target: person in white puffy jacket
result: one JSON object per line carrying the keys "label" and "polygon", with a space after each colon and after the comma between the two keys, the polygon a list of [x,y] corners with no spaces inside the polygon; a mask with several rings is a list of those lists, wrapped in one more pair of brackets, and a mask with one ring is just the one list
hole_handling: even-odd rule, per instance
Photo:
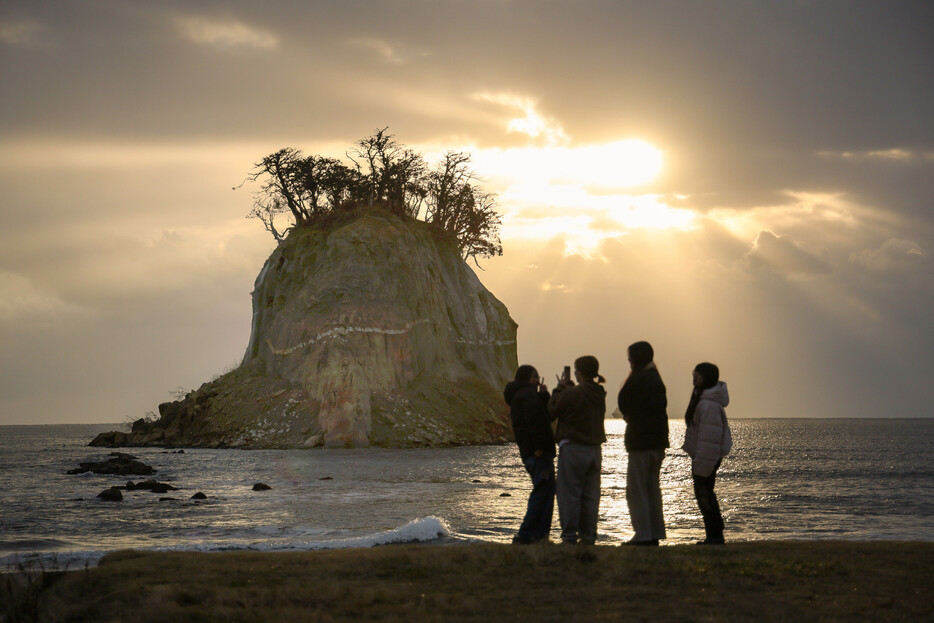
{"label": "person in white puffy jacket", "polygon": [[732,449],[732,436],[724,408],[729,404],[729,396],[726,383],[719,380],[719,368],[711,363],[700,363],[693,370],[693,391],[685,416],[687,426],[682,449],[691,457],[694,492],[704,520],[706,538],[697,544],[712,545],[724,543],[724,524],[714,489],[717,472],[723,459]]}

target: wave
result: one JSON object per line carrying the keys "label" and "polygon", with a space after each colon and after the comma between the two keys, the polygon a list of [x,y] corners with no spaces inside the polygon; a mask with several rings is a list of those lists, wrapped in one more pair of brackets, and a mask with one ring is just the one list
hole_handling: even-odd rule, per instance
{"label": "wave", "polygon": [[[170,551],[191,551],[207,553],[225,551],[308,551],[359,548],[408,543],[424,543],[439,542],[452,536],[449,525],[441,518],[430,516],[416,519],[400,527],[380,532],[354,537],[313,540],[279,539],[252,542],[248,544],[233,544],[221,542],[206,542],[167,546],[132,548],[138,551],[165,552]],[[94,566],[109,552],[103,551],[60,551],[56,552],[40,552],[18,553],[0,557],[0,573],[26,570],[61,571]]]}

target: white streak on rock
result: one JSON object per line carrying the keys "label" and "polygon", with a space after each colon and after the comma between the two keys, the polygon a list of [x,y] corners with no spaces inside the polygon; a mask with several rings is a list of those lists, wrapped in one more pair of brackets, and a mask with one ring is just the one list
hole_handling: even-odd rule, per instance
{"label": "white streak on rock", "polygon": [[[371,333],[385,335],[399,335],[407,333],[416,325],[431,322],[431,319],[421,319],[407,324],[401,329],[392,329],[373,327],[340,326],[320,333],[315,336],[290,347],[278,349],[267,339],[267,343],[272,353],[279,356],[284,356],[324,340],[342,337],[355,333]],[[458,337],[457,342],[463,344],[479,346],[506,346],[516,344],[515,340],[466,340]]]}
{"label": "white streak on rock", "polygon": [[296,345],[282,349],[277,349],[267,340],[269,346],[272,353],[276,355],[287,355],[323,340],[341,337],[355,333],[372,333],[386,335],[400,335],[408,332],[415,326],[419,324],[431,322],[429,319],[423,319],[407,323],[403,329],[389,329],[374,327],[360,327],[346,326],[336,327],[318,334],[312,338],[303,341]]}

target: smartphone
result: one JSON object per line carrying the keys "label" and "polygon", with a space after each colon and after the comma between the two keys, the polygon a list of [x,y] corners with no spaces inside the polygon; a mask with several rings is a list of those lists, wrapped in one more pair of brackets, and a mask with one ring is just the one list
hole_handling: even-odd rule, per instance
{"label": "smartphone", "polygon": [[562,378],[566,379],[570,379],[570,366],[564,366]]}

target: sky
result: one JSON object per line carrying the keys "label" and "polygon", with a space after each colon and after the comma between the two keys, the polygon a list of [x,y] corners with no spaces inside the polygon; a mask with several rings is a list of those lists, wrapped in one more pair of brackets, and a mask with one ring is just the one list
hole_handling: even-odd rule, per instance
{"label": "sky", "polygon": [[869,1],[375,0],[238,2],[0,1],[0,424],[129,422],[240,363],[249,338],[252,283],[276,243],[258,221],[246,219],[254,198],[249,184],[235,191],[260,157],[286,146],[338,157],[355,141],[383,127],[431,160],[450,148],[467,151],[487,190],[498,193],[504,255],[481,261],[477,275],[517,320],[519,361],[537,366],[546,379],[583,353],[598,356],[612,403],[628,370],[626,345],[649,340],[668,390],[670,418],[684,414],[695,363],[712,360],[731,389],[730,417],[929,417],[934,403],[934,313],[934,3],[919,0]]}

